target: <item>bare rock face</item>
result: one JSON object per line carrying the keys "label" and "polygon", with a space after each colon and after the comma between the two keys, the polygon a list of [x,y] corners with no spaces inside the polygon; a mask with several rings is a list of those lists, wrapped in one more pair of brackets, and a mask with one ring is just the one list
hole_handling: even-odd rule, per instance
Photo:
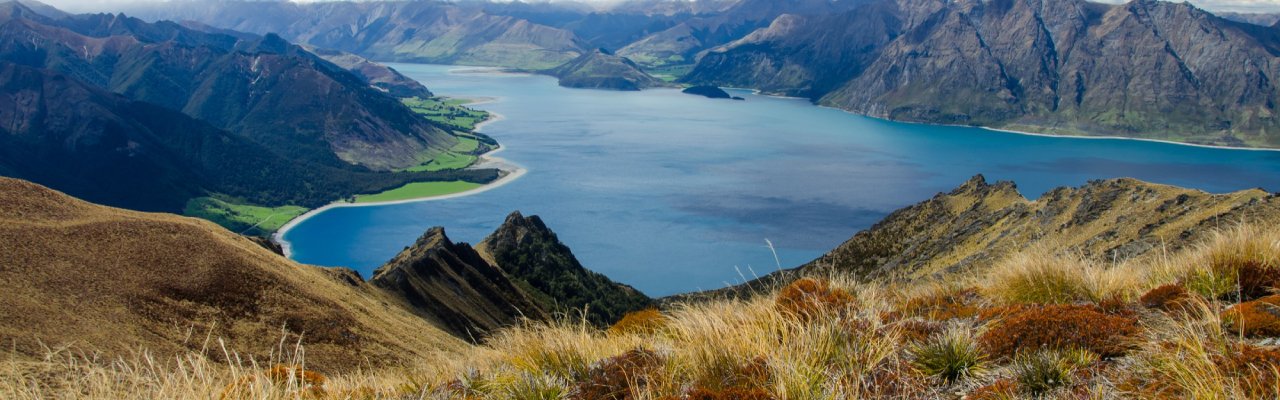
{"label": "bare rock face", "polygon": [[1120,5],[1097,4],[1079,0],[1003,0],[991,1],[886,0],[871,2],[845,14],[779,18],[770,26],[706,54],[685,80],[694,83],[756,87],[771,92],[808,96],[821,103],[864,114],[900,120],[994,126],[1050,132],[1147,137],[1217,145],[1280,146],[1280,119],[1274,118],[1277,87],[1272,83],[1280,72],[1280,33],[1271,28],[1226,20],[1187,4],[1142,0]]}
{"label": "bare rock face", "polygon": [[434,321],[459,337],[477,341],[499,328],[514,325],[524,318],[539,321],[549,320],[549,314],[510,279],[503,271],[489,263],[467,244],[450,242],[443,228],[437,227],[429,230],[411,246],[407,248],[386,264],[376,270],[370,282],[375,286],[383,288],[406,300],[416,312]]}

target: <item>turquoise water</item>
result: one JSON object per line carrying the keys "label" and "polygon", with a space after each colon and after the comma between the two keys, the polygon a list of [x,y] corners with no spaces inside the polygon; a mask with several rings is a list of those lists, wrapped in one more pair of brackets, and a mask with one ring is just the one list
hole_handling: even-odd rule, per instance
{"label": "turquoise water", "polygon": [[[394,65],[441,95],[499,98],[477,107],[506,117],[481,129],[507,147],[499,156],[526,167],[530,173],[508,185],[464,198],[384,206],[331,209],[303,222],[286,234],[296,260],[309,264],[353,267],[367,275],[432,226],[445,226],[452,240],[475,243],[496,228],[510,211],[540,215],[587,267],[656,296],[719,287],[784,267],[792,267],[811,260],[897,209],[951,189],[979,172],[991,180],[1014,180],[1023,194],[1033,199],[1053,187],[1082,184],[1091,179],[1125,177],[1221,192],[1257,187],[1280,189],[1280,152],[1214,149],[1128,140],[1077,139],[1021,135],[971,128],[892,123],[814,106],[805,101],[735,93],[748,101],[711,100],[666,89],[629,93],[559,88],[550,77],[454,71],[458,66]],[[778,263],[766,244],[766,238],[776,246]]]}

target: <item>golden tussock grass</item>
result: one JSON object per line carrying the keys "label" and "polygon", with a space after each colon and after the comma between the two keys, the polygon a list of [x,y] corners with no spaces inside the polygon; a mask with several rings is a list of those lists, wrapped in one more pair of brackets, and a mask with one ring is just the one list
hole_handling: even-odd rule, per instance
{"label": "golden tussock grass", "polygon": [[1244,295],[1255,281],[1269,294],[1270,284],[1250,277],[1252,265],[1275,265],[1280,234],[1247,226],[1225,230],[1200,247],[1124,263],[1109,263],[1033,248],[969,275],[914,282],[858,282],[842,276],[811,277],[746,298],[679,304],[633,314],[611,329],[601,330],[579,321],[524,325],[503,330],[482,345],[441,353],[408,365],[336,374],[308,375],[303,348],[281,348],[280,357],[262,362],[238,359],[232,352],[213,358],[200,353],[164,360],[145,356],[108,360],[54,350],[46,360],[4,362],[0,368],[0,399],[61,398],[448,399],[676,399],[1045,398],[1186,398],[1223,399],[1280,397],[1280,351],[1262,338],[1271,332],[1244,332],[1233,311],[1241,300],[1267,302]]}

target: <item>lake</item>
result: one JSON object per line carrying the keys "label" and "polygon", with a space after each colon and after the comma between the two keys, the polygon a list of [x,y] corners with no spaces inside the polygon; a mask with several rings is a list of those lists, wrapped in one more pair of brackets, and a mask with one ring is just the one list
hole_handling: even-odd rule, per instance
{"label": "lake", "polygon": [[552,77],[497,73],[467,67],[393,64],[399,71],[426,84],[436,95],[497,98],[476,107],[505,117],[480,129],[506,146],[500,156],[529,169],[527,174],[507,185],[475,195],[444,200],[368,207],[333,208],[302,222],[284,235],[299,263],[353,267],[366,276],[433,226],[444,226],[452,240],[475,243],[494,230],[512,210],[541,216],[587,267],[655,296],[715,288],[812,260],[893,211],[951,189],[980,172],[990,180],[1013,180],[1025,196],[1034,198],[1054,187],[1080,185],[1091,179],[1127,177],[1221,193],[1255,187],[1280,189],[1280,152],[1217,149],[1143,141],[1032,136],[965,127],[951,127],[889,122],[815,106],[804,100],[753,95],[748,91],[732,91],[748,101],[717,100],[683,94],[674,89],[620,92],[560,88]]}

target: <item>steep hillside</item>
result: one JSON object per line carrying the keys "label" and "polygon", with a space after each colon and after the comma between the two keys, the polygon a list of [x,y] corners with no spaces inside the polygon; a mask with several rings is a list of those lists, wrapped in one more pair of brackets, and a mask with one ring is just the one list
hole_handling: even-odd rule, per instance
{"label": "steep hillside", "polygon": [[[161,360],[219,344],[205,342],[205,337],[224,339],[228,350],[265,361],[283,340],[289,344],[301,338],[306,345],[307,366],[327,371],[352,371],[362,368],[400,364],[436,351],[458,349],[463,343],[402,308],[397,300],[354,278],[341,279],[346,272],[296,264],[250,241],[206,221],[169,215],[140,213],[90,204],[28,182],[0,177],[0,254],[4,254],[5,266],[0,269],[0,333],[16,358],[35,359],[45,355],[47,347],[69,346],[80,351],[100,351],[108,358],[127,355],[144,347]],[[223,354],[220,350],[208,352],[215,359]]]}
{"label": "steep hillside", "polygon": [[133,9],[133,13],[149,19],[192,20],[218,27],[260,34],[277,33],[290,40],[314,46],[341,50],[377,60],[514,67],[533,70],[550,68],[576,57],[581,49],[572,33],[508,16],[489,15],[477,8],[432,1],[322,2],[309,3],[282,2],[229,1],[225,2],[172,2],[159,6],[152,4]]}
{"label": "steep hillside", "polygon": [[502,328],[515,325],[522,320],[547,321],[551,316],[518,286],[509,279],[502,269],[492,265],[467,244],[451,242],[441,227],[431,229],[389,262],[376,270],[369,283],[387,290],[408,301],[418,313],[447,328],[457,336],[478,341]]}
{"label": "steep hillside", "polygon": [[586,53],[579,57],[546,72],[559,78],[559,84],[564,87],[632,91],[663,85],[662,82],[641,70],[638,65],[626,58],[618,56],[602,49]]}
{"label": "steep hillside", "polygon": [[1222,19],[1190,5],[1144,0],[1116,6],[1080,1],[1001,0],[997,1],[877,0],[841,15],[778,18],[771,26],[707,54],[685,80],[696,83],[757,87],[773,92],[805,95],[823,104],[873,116],[912,121],[993,126],[1056,133],[1113,135],[1165,139],[1205,144],[1280,147],[1279,120],[1273,117],[1280,38],[1274,29]]}
{"label": "steep hillside", "polygon": [[603,275],[584,268],[565,244],[536,216],[525,217],[517,211],[508,216],[500,227],[476,246],[476,250],[489,261],[498,266],[546,310],[576,318],[585,311],[585,318],[594,324],[606,326],[618,320],[626,313],[647,307],[651,303],[649,298],[634,288],[613,281]]}
{"label": "steep hillside", "polygon": [[248,138],[219,129],[175,111],[121,97],[60,74],[0,61],[0,140],[0,175],[23,178],[53,187],[90,201],[138,210],[180,212],[191,198],[220,193],[258,203],[315,206],[358,193],[376,192],[417,180],[462,179],[482,181],[496,177],[496,171],[378,173],[284,158]]}
{"label": "steep hillside", "polygon": [[427,98],[435,96],[428,89],[419,82],[401,74],[393,68],[374,62],[354,54],[335,50],[310,47],[306,50],[338,66],[351,71],[367,83],[395,97],[402,98],[420,97]]}
{"label": "steep hillside", "polygon": [[286,157],[334,166],[354,164],[377,170],[413,167],[454,146],[459,139],[413,113],[396,99],[368,86],[361,78],[275,36],[245,38],[193,30],[168,22],[150,24],[121,15],[80,15],[55,20],[37,15],[16,3],[7,3],[0,24],[0,57],[18,64],[50,69],[137,100],[169,108],[249,138]]}

